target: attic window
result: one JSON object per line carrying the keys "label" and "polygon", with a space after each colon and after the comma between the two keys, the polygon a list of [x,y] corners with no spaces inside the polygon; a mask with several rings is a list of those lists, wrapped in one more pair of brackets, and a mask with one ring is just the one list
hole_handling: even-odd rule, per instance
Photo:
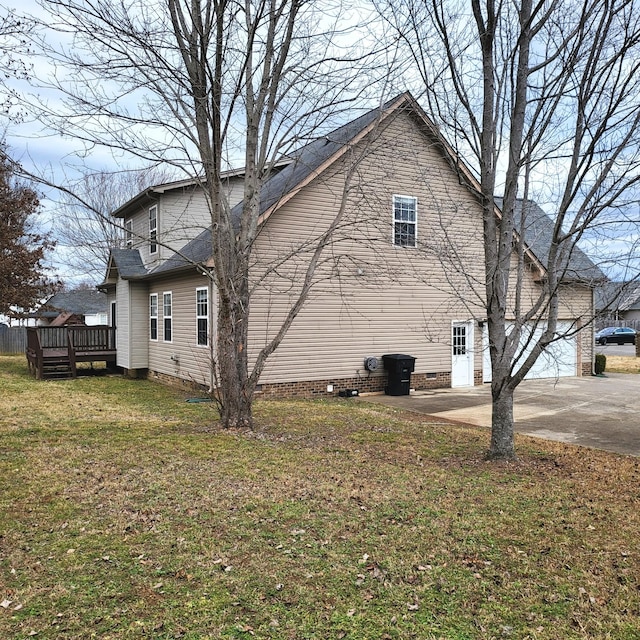
{"label": "attic window", "polygon": [[393,222],[394,226],[393,233],[393,244],[397,246],[408,247],[415,247],[417,235],[417,198],[408,196],[393,195]]}
{"label": "attic window", "polygon": [[157,253],[157,204],[149,208],[149,250],[151,254]]}

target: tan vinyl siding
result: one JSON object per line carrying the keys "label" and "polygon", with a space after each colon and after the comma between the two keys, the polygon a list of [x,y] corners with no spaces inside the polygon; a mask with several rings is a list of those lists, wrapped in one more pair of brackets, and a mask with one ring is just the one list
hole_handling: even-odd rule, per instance
{"label": "tan vinyl siding", "polygon": [[140,249],[142,254],[146,246],[148,251],[148,207],[141,210],[135,214],[128,217],[122,221],[124,227],[125,221],[131,221],[132,242],[131,247],[133,249]]}
{"label": "tan vinyl siding", "polygon": [[130,323],[131,331],[129,352],[130,350],[130,364],[129,368],[136,369],[146,369],[148,366],[148,339],[149,335],[148,294],[148,287],[146,283],[138,283],[132,282],[130,285],[130,294],[131,306]]}
{"label": "tan vinyl siding", "polygon": [[130,361],[130,311],[129,288],[129,281],[118,279],[116,286],[116,304],[117,326],[116,340],[117,350],[117,365],[127,369],[131,368]]}
{"label": "tan vinyl siding", "polygon": [[[211,380],[210,347],[197,345],[196,300],[196,288],[208,286],[208,278],[195,273],[184,276],[165,280],[153,284],[147,294],[158,293],[158,342],[146,340],[149,346],[149,370],[201,384],[209,386]],[[163,340],[162,296],[166,292],[172,292],[172,340],[169,344]],[[209,304],[210,327],[214,311],[214,303],[210,291]]]}
{"label": "tan vinyl siding", "polygon": [[[295,380],[318,380],[371,375],[363,369],[364,357],[403,352],[416,357],[416,373],[451,372],[451,322],[474,320],[474,370],[482,370],[481,332],[476,322],[485,318],[482,301],[485,294],[481,211],[476,199],[460,184],[437,148],[419,137],[408,116],[400,115],[384,132],[381,139],[354,152],[335,169],[306,187],[272,216],[258,238],[253,276],[256,281],[266,275],[251,302],[250,353],[252,358],[274,336],[300,288],[311,252],[295,255],[306,239],[309,247],[325,231],[341,205],[348,163],[361,152],[354,188],[349,191],[345,216],[331,248],[325,252],[320,274],[325,278],[295,321],[280,347],[270,358],[260,382],[279,383]],[[420,249],[393,246],[393,195],[417,197],[417,235]],[[567,297],[561,309],[561,318],[572,319],[584,311],[591,296],[587,289]],[[526,272],[523,285],[523,299],[531,299],[541,291],[531,271]],[[585,356],[591,349],[583,336],[582,351]],[[372,375],[385,375],[382,369]]]}
{"label": "tan vinyl siding", "polygon": [[[160,245],[157,245],[157,251],[153,254],[150,253],[149,233],[149,210],[152,205],[148,205],[143,207],[136,213],[126,218],[132,222],[132,232],[133,240],[131,248],[139,250],[143,262],[148,268],[153,266],[160,258],[161,249]],[[156,203],[157,209],[157,238],[161,241],[161,231],[162,217],[160,202]]]}
{"label": "tan vinyl siding", "polygon": [[224,181],[224,188],[228,201],[229,206],[232,208],[237,204],[242,201],[244,194],[244,176],[235,176]]}
{"label": "tan vinyl siding", "polygon": [[[363,142],[280,207],[262,227],[254,249],[250,283],[255,289],[251,302],[249,354],[251,368],[259,352],[273,338],[297,296],[318,238],[325,232],[340,209],[346,192],[346,208],[332,242],[321,256],[313,292],[278,349],[271,356],[260,380],[263,384],[340,379],[363,380],[387,375],[381,366],[374,374],[364,370],[364,357],[403,352],[416,357],[416,374],[446,374],[452,370],[451,335],[453,321],[473,322],[474,370],[482,371],[482,333],[477,322],[485,320],[482,215],[477,199],[460,183],[436,145],[420,133],[410,116],[400,113],[373,142]],[[206,385],[211,384],[210,348],[197,345],[196,290],[209,282],[205,277],[194,273],[152,283],[140,308],[145,310],[145,341],[148,346],[149,370]],[[158,218],[164,234],[178,245],[197,234],[209,221],[204,199],[178,189],[163,195]],[[393,246],[393,195],[416,197],[418,248]],[[563,287],[559,320],[577,319],[590,309],[591,293],[587,288]],[[162,341],[162,294],[171,291],[173,310],[173,340],[169,344]],[[148,293],[158,293],[158,342],[148,341]],[[523,275],[522,298],[528,302],[538,295],[537,273],[529,270]],[[579,341],[579,357],[588,362],[594,353],[590,330],[583,332]],[[215,297],[209,292],[210,331],[213,335],[216,315]],[[240,178],[231,183],[231,199],[242,198]],[[345,178],[351,171],[352,179],[345,190]],[[511,313],[515,313],[515,299],[510,300]]]}
{"label": "tan vinyl siding", "polygon": [[166,193],[161,200],[161,224],[160,239],[169,246],[160,248],[159,260],[166,260],[187,243],[211,225],[211,219],[204,192],[200,189],[187,189],[178,191]]}
{"label": "tan vinyl siding", "polygon": [[138,283],[120,279],[117,283],[116,290],[116,300],[117,330],[116,334],[117,348],[117,365],[127,369],[146,369],[148,365],[148,330],[147,326],[148,312],[147,287],[146,283]]}
{"label": "tan vinyl siding", "polygon": [[[347,216],[321,272],[332,279],[317,284],[321,294],[313,296],[268,364],[261,382],[283,382],[294,379],[308,380],[369,374],[363,369],[363,357],[403,352],[416,357],[416,373],[451,371],[451,322],[481,317],[480,296],[482,292],[482,228],[478,205],[466,189],[460,186],[436,149],[419,143],[413,125],[402,115],[385,132],[384,138],[370,146],[357,169],[359,187],[349,195]],[[345,175],[337,171],[303,190],[272,217],[259,237],[256,253],[262,257],[254,272],[269,270],[269,261],[275,262],[288,251],[295,251],[292,238],[312,240],[325,230],[340,205]],[[290,274],[292,279],[270,277],[268,290],[257,294],[252,303],[251,352],[253,356],[275,333],[304,274],[304,259],[295,258],[277,272]],[[393,245],[393,194],[417,197],[417,235],[425,249],[397,247]],[[480,333],[476,331],[475,369],[481,369]],[[442,235],[448,235],[455,254],[448,253]],[[456,266],[466,264],[465,275]]]}
{"label": "tan vinyl siding", "polygon": [[[201,188],[190,186],[168,191],[157,199],[157,234],[158,244],[156,253],[152,254],[149,249],[149,210],[152,205],[146,205],[134,214],[125,218],[132,221],[132,232],[133,240],[131,248],[139,249],[143,262],[147,267],[151,267],[170,258],[175,251],[179,251],[185,244],[211,226],[211,217],[205,194]],[[233,177],[223,184],[231,208],[241,201],[243,196],[243,177]]]}

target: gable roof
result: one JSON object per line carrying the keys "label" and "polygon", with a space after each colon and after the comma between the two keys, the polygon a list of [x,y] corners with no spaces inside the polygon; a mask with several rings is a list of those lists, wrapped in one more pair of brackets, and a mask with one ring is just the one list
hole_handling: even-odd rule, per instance
{"label": "gable roof", "polygon": [[[423,130],[434,139],[446,159],[459,173],[463,182],[475,195],[479,196],[479,183],[471,171],[457,155],[409,92],[405,92],[329,133],[303,146],[277,165],[282,168],[263,183],[260,193],[259,223],[264,222],[274,210],[286,202],[372,130],[375,126],[400,109],[405,109],[416,118]],[[175,254],[158,266],[147,271],[137,250],[114,250],[113,261],[124,279],[144,279],[193,267],[198,264],[205,264],[211,259],[211,230],[204,230]],[[527,205],[527,231],[525,235],[525,250],[534,264],[543,272],[553,233],[553,221],[535,202],[528,200]],[[577,246],[571,255],[565,279],[584,282],[602,281],[606,277]],[[194,180],[167,184],[147,190],[116,211],[113,215],[121,215],[141,198],[150,198],[169,190],[199,184]],[[233,226],[239,229],[242,212],[242,201],[231,210]],[[519,200],[516,207],[516,231],[519,227],[523,201]],[[496,198],[496,214],[500,215],[501,199]],[[241,175],[241,170],[229,174]]]}
{"label": "gable roof", "polygon": [[[544,266],[550,250],[554,232],[554,221],[535,201],[518,199],[514,211],[514,219],[515,227],[518,232],[521,230],[526,245]],[[582,282],[586,284],[591,284],[604,281],[606,277],[603,273],[579,247],[574,246],[568,261],[566,271],[562,279],[566,281]],[[494,198],[498,207],[502,208],[503,198]],[[525,224],[522,230],[523,212]]]}
{"label": "gable roof", "polygon": [[[284,203],[325,168],[348,150],[348,146],[352,145],[369,132],[373,126],[410,99],[410,94],[406,92],[373,109],[322,137],[315,140],[290,154],[291,160],[287,166],[264,183],[260,192],[260,217],[265,218],[274,207]],[[238,203],[232,210],[232,218],[235,227],[239,228],[239,222],[242,211],[242,203]]]}
{"label": "gable roof", "polygon": [[[262,184],[260,195],[260,216],[264,219],[275,207],[291,197],[301,188],[347,150],[348,146],[367,133],[375,122],[392,112],[409,98],[409,94],[405,93],[345,124],[325,136],[313,141],[290,154],[287,160],[276,164],[283,167]],[[113,250],[112,256],[121,276],[126,279],[136,279],[149,278],[178,270],[193,268],[195,264],[206,263],[211,257],[211,230],[204,230],[180,250],[160,265],[148,271],[144,267],[138,250]],[[148,190],[116,211],[114,215],[124,215],[125,208],[128,210],[134,201],[139,207],[139,198],[150,198],[150,193],[160,193],[172,188],[172,184],[178,189],[188,185],[188,181],[161,186],[162,191],[156,188]],[[242,211],[242,202],[231,210],[232,221],[235,228],[239,228]]]}
{"label": "gable roof", "polygon": [[144,265],[138,249],[116,249],[111,250],[109,265],[107,271],[108,273],[114,265],[123,279],[134,279],[138,277],[145,276],[148,272]]}

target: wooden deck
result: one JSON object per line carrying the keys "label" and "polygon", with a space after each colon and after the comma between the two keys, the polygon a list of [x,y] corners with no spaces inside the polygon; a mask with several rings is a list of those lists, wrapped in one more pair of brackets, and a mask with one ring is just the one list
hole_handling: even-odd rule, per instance
{"label": "wooden deck", "polygon": [[72,377],[77,377],[77,362],[105,362],[108,367],[116,367],[115,329],[110,326],[99,326],[39,327],[27,328],[27,344],[26,355],[30,372],[38,379]]}

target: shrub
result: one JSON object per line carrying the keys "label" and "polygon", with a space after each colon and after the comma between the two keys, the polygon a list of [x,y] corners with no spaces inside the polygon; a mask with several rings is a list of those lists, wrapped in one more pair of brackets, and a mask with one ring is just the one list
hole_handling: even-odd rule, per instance
{"label": "shrub", "polygon": [[602,374],[605,370],[606,366],[606,356],[603,354],[596,354],[595,361],[595,374],[598,375]]}

